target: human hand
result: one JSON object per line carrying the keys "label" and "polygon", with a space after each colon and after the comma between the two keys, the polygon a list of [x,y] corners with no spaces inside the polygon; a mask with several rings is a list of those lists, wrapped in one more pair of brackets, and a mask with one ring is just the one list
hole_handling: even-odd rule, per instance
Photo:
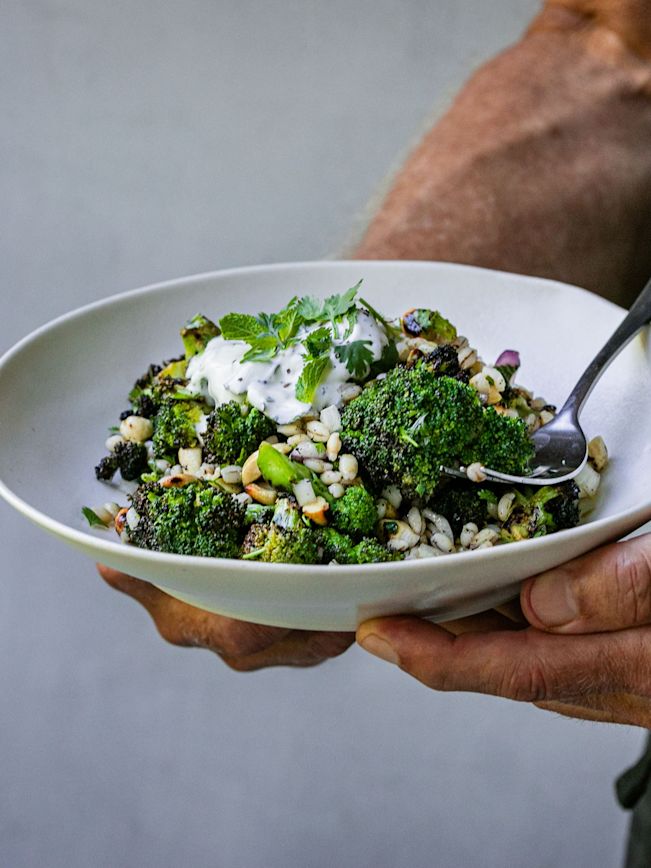
{"label": "human hand", "polygon": [[102,565],[98,565],[99,574],[110,586],[132,597],[144,606],[152,618],[161,636],[170,643],[179,646],[203,648],[213,651],[232,669],[243,672],[279,665],[303,667],[312,666],[342,653],[353,643],[353,633],[291,630],[249,623],[207,612],[177,600],[148,583]]}
{"label": "human hand", "polygon": [[651,533],[625,542],[608,545],[555,569],[528,580],[521,589],[520,604],[526,623],[518,624],[513,618],[493,612],[445,625],[436,625],[415,617],[392,617],[373,619],[359,626],[356,639],[367,651],[396,664],[432,689],[479,692],[532,703],[541,708],[578,718],[651,727]]}

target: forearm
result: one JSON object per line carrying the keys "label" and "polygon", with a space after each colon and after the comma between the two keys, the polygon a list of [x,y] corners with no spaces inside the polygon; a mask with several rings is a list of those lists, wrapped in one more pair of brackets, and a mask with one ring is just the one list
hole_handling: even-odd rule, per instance
{"label": "forearm", "polygon": [[[536,20],[521,42],[481,68],[463,89],[447,114],[434,126],[404,166],[355,254],[363,258],[406,258],[457,261],[556,278],[585,286],[622,303],[632,300],[651,270],[651,64],[612,31],[554,5]],[[647,8],[651,19],[651,1],[620,4]]]}

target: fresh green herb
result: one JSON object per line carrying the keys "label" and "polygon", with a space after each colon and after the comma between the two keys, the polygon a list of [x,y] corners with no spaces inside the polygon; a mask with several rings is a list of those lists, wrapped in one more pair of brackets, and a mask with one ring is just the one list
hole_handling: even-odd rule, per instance
{"label": "fresh green herb", "polygon": [[355,304],[357,292],[363,281],[361,280],[343,294],[335,294],[321,301],[311,296],[303,297],[298,303],[298,308],[304,322],[329,321],[334,323],[337,318],[345,315]]}
{"label": "fresh green herb", "polygon": [[219,320],[219,324],[223,337],[227,340],[241,340],[250,343],[257,340],[265,329],[256,316],[245,314],[232,313],[225,316]]}
{"label": "fresh green herb", "polygon": [[348,370],[354,378],[362,379],[368,375],[371,366],[373,362],[373,354],[369,347],[372,343],[367,340],[358,340],[350,343],[335,346],[334,351],[338,359],[345,364]]}
{"label": "fresh green herb", "polygon": [[304,341],[304,344],[310,357],[318,357],[329,352],[332,345],[332,335],[330,329],[324,326],[308,334]]}
{"label": "fresh green herb", "polygon": [[296,384],[296,396],[298,400],[307,403],[312,403],[316,390],[323,378],[330,364],[329,356],[326,354],[318,357],[309,359],[306,363]]}
{"label": "fresh green herb", "polygon": [[477,497],[482,500],[488,503],[492,503],[497,504],[498,500],[497,496],[494,492],[489,489],[480,489],[477,493]]}
{"label": "fresh green herb", "polygon": [[106,524],[102,520],[90,507],[83,506],[81,510],[88,523],[92,527],[99,527],[106,528]]}

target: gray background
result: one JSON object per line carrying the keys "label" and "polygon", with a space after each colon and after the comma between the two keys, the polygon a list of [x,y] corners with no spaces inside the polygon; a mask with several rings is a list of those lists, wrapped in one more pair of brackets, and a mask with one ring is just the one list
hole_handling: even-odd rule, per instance
{"label": "gray background", "polygon": [[[487,697],[435,694],[357,649],[313,671],[272,670],[246,675],[231,674],[212,654],[165,646],[138,605],[104,587],[87,562],[0,505],[3,547],[0,626],[0,864],[8,866],[218,866],[222,868],[325,868],[329,866],[575,866],[618,865],[627,821],[612,799],[612,776],[637,754],[641,731],[574,722]],[[516,37],[538,6],[533,0],[360,0],[127,2],[123,0],[4,0],[0,21],[0,197],[3,215],[0,238],[0,352],[40,323],[75,306],[145,283],[224,266],[337,255],[363,221],[365,209],[413,139],[477,64]],[[97,359],[98,370],[110,375],[111,359]]]}

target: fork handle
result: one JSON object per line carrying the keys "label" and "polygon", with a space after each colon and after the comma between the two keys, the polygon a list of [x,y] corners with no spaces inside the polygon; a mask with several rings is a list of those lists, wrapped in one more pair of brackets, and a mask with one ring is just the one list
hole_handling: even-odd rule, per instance
{"label": "fork handle", "polygon": [[651,281],[650,279],[631,307],[628,314],[620,324],[606,343],[590,363],[582,375],[558,414],[570,414],[576,419],[597,381],[608,366],[639,330],[651,321]]}

